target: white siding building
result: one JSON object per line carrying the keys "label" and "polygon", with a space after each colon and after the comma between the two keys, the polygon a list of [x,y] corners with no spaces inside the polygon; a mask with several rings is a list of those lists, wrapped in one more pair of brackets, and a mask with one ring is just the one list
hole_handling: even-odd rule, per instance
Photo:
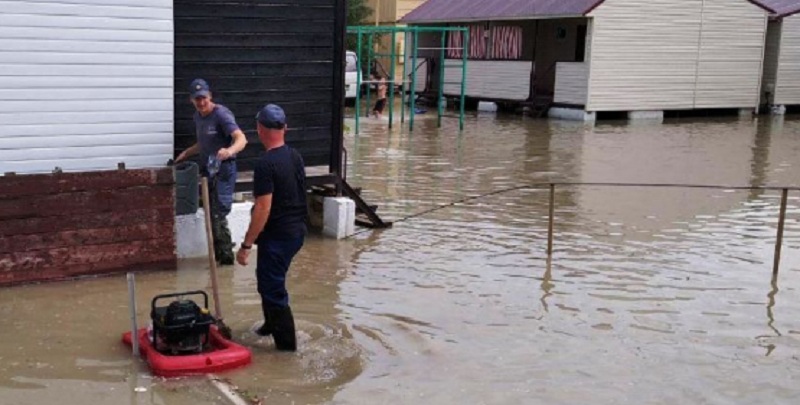
{"label": "white siding building", "polygon": [[129,168],[163,166],[173,154],[173,54],[173,6],[171,0],[60,0],[56,2],[27,0],[23,1],[3,1],[0,10],[0,174],[9,172],[24,173],[50,172],[58,166],[65,171],[83,171],[113,169],[122,161]]}
{"label": "white siding building", "polygon": [[767,12],[745,0],[608,0],[587,15],[592,21],[591,55],[589,63],[588,97],[584,106],[589,111],[680,110],[716,108],[756,108],[758,104],[760,83],[767,19]]}
{"label": "white siding building", "polygon": [[766,43],[766,52],[763,77],[762,104],[777,106],[773,111],[783,113],[786,106],[795,106],[800,105],[800,0],[795,1],[777,0],[757,0],[762,5],[772,13],[768,28]]}
{"label": "white siding building", "polygon": [[[513,1],[487,0],[477,4],[468,0],[430,0],[404,18],[410,24],[484,26],[488,28],[498,25],[523,26],[521,60],[531,59],[533,72],[520,72],[514,61],[475,61],[475,68],[469,71],[467,89],[482,89],[484,94],[467,94],[475,98],[520,100],[520,89],[528,92],[527,100],[534,103],[543,96],[548,96],[555,107],[586,112],[575,116],[592,118],[595,112],[641,112],[658,117],[666,110],[717,109],[757,109],[760,97],[769,11],[748,0],[579,0],[555,2],[546,0]],[[504,46],[487,34],[488,46]],[[530,91],[518,85],[532,82]],[[514,89],[504,83],[518,83]]]}

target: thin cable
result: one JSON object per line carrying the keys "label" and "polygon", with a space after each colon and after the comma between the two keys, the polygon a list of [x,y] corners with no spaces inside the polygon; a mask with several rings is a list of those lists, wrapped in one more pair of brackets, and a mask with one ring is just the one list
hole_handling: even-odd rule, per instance
{"label": "thin cable", "polygon": [[[800,187],[776,186],[738,186],[716,185],[686,184],[661,183],[657,184],[631,183],[578,182],[569,182],[551,183],[533,183],[499,190],[475,196],[466,197],[459,200],[437,206],[433,208],[409,215],[398,219],[391,223],[402,222],[435,212],[474,200],[496,195],[520,190],[533,189],[542,189],[552,186],[585,186],[618,187],[679,188],[730,190],[755,190],[770,191],[783,190],[800,191]],[[374,228],[367,228],[345,238],[349,239],[363,233],[369,232],[374,230]]]}

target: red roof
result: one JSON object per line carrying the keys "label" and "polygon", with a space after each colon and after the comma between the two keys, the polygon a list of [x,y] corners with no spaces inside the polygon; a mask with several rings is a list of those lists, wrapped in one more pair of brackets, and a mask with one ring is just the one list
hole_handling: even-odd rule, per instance
{"label": "red roof", "polygon": [[461,21],[515,19],[529,18],[548,16],[583,16],[605,0],[428,0],[405,16],[401,21],[407,23],[457,22]]}
{"label": "red roof", "polygon": [[800,12],[800,0],[751,0],[779,17],[783,17]]}

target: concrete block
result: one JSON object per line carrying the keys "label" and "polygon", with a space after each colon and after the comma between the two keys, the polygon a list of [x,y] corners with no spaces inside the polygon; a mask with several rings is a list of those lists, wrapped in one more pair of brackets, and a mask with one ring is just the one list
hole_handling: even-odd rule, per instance
{"label": "concrete block", "polygon": [[774,105],[770,107],[770,114],[773,115],[785,115],[787,110],[785,105]]}
{"label": "concrete block", "polygon": [[740,108],[738,112],[739,117],[744,118],[752,118],[755,114],[755,109],[753,108]]}
{"label": "concrete block", "polygon": [[311,229],[321,232],[324,226],[324,196],[312,193],[307,195],[307,199],[309,219],[309,224]]}
{"label": "concrete block", "polygon": [[182,215],[176,216],[176,242],[177,256],[179,259],[208,256],[208,253],[203,209],[199,209],[195,214]]}
{"label": "concrete block", "polygon": [[227,217],[228,221],[233,243],[238,246],[243,240],[249,226],[251,215],[251,211],[253,204],[252,202],[245,202],[233,204],[231,213]]}
{"label": "concrete block", "polygon": [[628,112],[628,119],[631,121],[644,121],[663,122],[664,118],[664,111],[658,110],[653,111],[632,111]]}
{"label": "concrete block", "polygon": [[[178,259],[204,257],[208,255],[205,222],[205,214],[202,208],[194,214],[176,216],[176,235],[177,255]],[[239,245],[243,240],[250,222],[250,211],[253,205],[251,202],[233,204],[231,213],[227,217],[232,237],[233,244]]]}
{"label": "concrete block", "polygon": [[478,111],[481,112],[496,112],[498,111],[498,107],[496,103],[492,102],[479,101],[478,106]]}
{"label": "concrete block", "polygon": [[323,233],[326,236],[341,239],[351,236],[355,233],[355,204],[351,199],[343,197],[328,197],[324,198]]}
{"label": "concrete block", "polygon": [[588,112],[584,110],[575,108],[553,107],[548,110],[548,116],[551,118],[573,121],[592,123],[596,121],[596,112]]}

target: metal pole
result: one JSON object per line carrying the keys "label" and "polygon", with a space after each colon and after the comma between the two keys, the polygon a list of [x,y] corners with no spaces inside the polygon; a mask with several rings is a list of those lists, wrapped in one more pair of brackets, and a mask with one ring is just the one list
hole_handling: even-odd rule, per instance
{"label": "metal pole", "polygon": [[417,28],[418,27],[414,27],[414,44],[412,64],[412,68],[411,93],[409,103],[410,112],[409,127],[409,131],[413,131],[415,114],[416,81],[417,72],[418,50],[418,42],[419,32]]}
{"label": "metal pole", "polygon": [[553,241],[554,219],[555,190],[555,184],[550,183],[550,188],[549,209],[548,232],[548,241],[547,252],[548,258],[552,256],[553,248]]}
{"label": "metal pole", "polygon": [[361,90],[362,75],[361,58],[362,54],[361,50],[362,46],[362,35],[361,28],[360,25],[357,29],[357,84],[356,95],[355,118],[355,134],[358,135],[359,133],[360,118]]}
{"label": "metal pole", "polygon": [[405,98],[407,91],[407,66],[409,61],[407,57],[408,53],[408,44],[409,40],[408,34],[408,30],[404,28],[404,35],[403,42],[404,40],[403,57],[402,79],[401,106],[401,124],[405,122]]}
{"label": "metal pole", "polygon": [[464,28],[462,32],[463,42],[462,69],[461,94],[460,95],[460,107],[459,126],[460,130],[464,130],[464,122],[465,100],[465,86],[467,78],[467,67],[469,44],[469,34],[468,29]]}
{"label": "metal pole", "polygon": [[391,129],[393,125],[393,109],[395,93],[394,94],[395,86],[396,64],[396,29],[393,29],[391,35],[391,56],[389,97],[388,103],[389,105],[389,128]]}
{"label": "metal pole", "polygon": [[134,356],[139,355],[139,341],[138,334],[136,297],[135,286],[135,275],[132,273],[127,273],[127,279],[130,303],[130,316],[132,328],[131,333],[132,352]]}
{"label": "metal pole", "polygon": [[778,227],[777,232],[777,239],[775,247],[774,263],[773,272],[773,278],[777,277],[779,270],[780,258],[781,254],[782,242],[784,230],[785,220],[787,206],[788,194],[788,189],[783,188],[781,196],[781,203],[780,207]]}
{"label": "metal pole", "polygon": [[373,45],[374,34],[370,33],[368,37],[367,67],[368,75],[368,83],[366,97],[366,107],[367,117],[369,117],[371,112],[371,89],[373,80],[371,76],[372,70]]}
{"label": "metal pole", "polygon": [[440,67],[439,74],[439,81],[437,101],[437,127],[441,127],[443,111],[443,107],[441,101],[443,96],[445,75],[446,60],[445,59],[446,38],[446,34],[443,30],[441,33],[441,47],[439,63]]}

